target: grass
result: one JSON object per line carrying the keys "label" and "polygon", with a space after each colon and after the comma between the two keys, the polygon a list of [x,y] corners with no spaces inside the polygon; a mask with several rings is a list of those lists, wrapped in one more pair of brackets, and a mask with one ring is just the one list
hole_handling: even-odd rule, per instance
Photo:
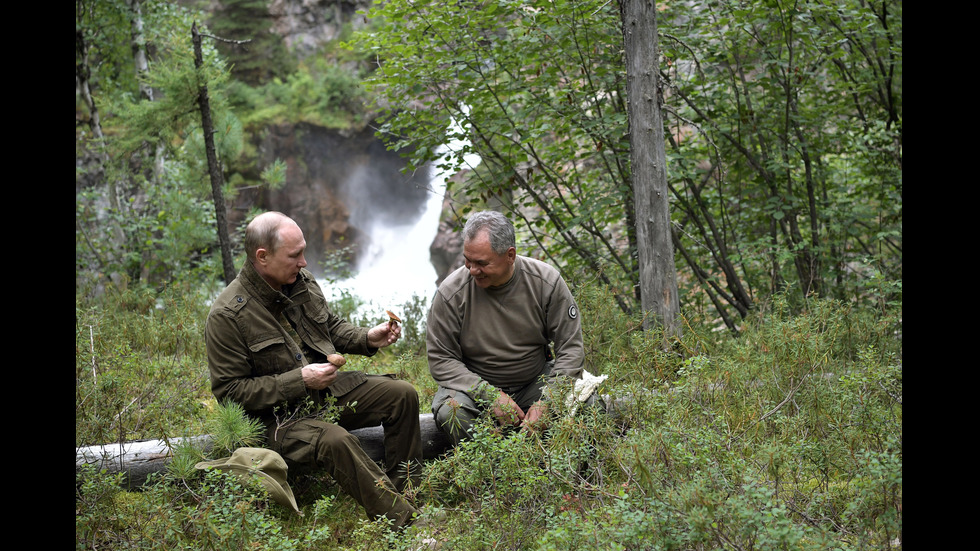
{"label": "grass", "polygon": [[[77,475],[76,549],[420,549],[434,542],[442,549],[879,549],[902,548],[902,365],[901,318],[826,300],[811,300],[804,311],[793,311],[778,298],[748,319],[739,338],[713,332],[708,325],[690,321],[670,351],[661,349],[662,336],[636,331],[637,321],[622,317],[599,290],[578,291],[591,373],[610,375],[601,392],[622,398],[614,416],[587,412],[573,417],[556,401],[547,434],[501,433],[487,423],[473,440],[426,464],[421,484],[409,493],[427,515],[441,511],[437,523],[396,534],[365,518],[362,510],[331,481],[313,474],[291,481],[304,516],[294,515],[238,479],[199,472],[174,459],[175,467],[140,492],[124,492],[113,475],[83,471]],[[155,293],[142,290],[111,292],[97,302],[76,297],[76,445],[199,434],[213,425],[216,407],[209,391],[201,335],[206,306],[204,297],[182,287]],[[419,346],[425,327],[373,358],[349,358],[354,369],[398,374],[415,385],[425,406],[435,391]],[[411,318],[418,321],[425,309],[415,304]]]}

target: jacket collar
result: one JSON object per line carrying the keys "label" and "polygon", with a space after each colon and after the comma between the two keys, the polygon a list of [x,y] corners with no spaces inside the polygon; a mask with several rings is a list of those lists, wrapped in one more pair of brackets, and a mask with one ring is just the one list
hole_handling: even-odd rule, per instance
{"label": "jacket collar", "polygon": [[306,274],[302,272],[295,283],[280,290],[272,288],[261,276],[250,262],[246,260],[239,275],[243,285],[252,297],[257,300],[270,311],[277,311],[292,305],[297,302],[304,302],[308,297]]}

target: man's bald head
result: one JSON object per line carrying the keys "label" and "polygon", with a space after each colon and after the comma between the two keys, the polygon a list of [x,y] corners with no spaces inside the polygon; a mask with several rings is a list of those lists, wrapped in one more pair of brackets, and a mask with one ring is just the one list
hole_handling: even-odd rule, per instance
{"label": "man's bald head", "polygon": [[298,226],[295,221],[280,212],[270,211],[256,216],[247,226],[245,232],[245,250],[248,260],[254,262],[256,258],[256,251],[261,248],[267,249],[271,253],[275,253],[280,243],[280,229],[285,225]]}

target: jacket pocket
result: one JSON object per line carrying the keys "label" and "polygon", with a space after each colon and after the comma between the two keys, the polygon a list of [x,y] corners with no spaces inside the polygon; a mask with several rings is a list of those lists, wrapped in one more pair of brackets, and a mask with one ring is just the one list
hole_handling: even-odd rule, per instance
{"label": "jacket pocket", "polygon": [[313,300],[303,305],[303,310],[306,316],[307,317],[317,324],[322,324],[326,323],[329,317],[329,312],[325,304],[322,300]]}
{"label": "jacket pocket", "polygon": [[322,426],[307,419],[301,419],[287,427],[278,427],[270,428],[268,434],[269,440],[272,444],[271,448],[296,467],[315,467],[317,456],[317,442],[321,438]]}
{"label": "jacket pocket", "polygon": [[341,397],[367,381],[367,376],[364,372],[358,371],[341,371],[334,383],[327,388],[330,394],[335,397]]}
{"label": "jacket pocket", "polygon": [[256,375],[264,375],[281,373],[289,368],[292,364],[288,360],[289,353],[284,338],[280,335],[272,335],[261,337],[248,344],[253,360],[253,369]]}

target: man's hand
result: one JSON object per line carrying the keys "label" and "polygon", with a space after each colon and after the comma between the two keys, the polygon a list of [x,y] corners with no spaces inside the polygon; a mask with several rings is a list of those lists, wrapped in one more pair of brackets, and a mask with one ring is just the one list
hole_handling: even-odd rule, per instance
{"label": "man's hand", "polygon": [[548,407],[545,402],[538,401],[530,407],[521,424],[521,428],[530,432],[535,432],[541,429],[545,428],[544,418],[547,412]]}
{"label": "man's hand", "polygon": [[507,426],[516,425],[525,419],[525,414],[515,401],[508,395],[501,391],[494,403],[491,410],[494,416],[502,426]]}
{"label": "man's hand", "polygon": [[326,388],[332,384],[337,378],[338,367],[330,363],[319,363],[317,364],[308,364],[302,368],[302,378],[305,385],[309,388],[317,390],[321,390]]}
{"label": "man's hand", "polygon": [[396,323],[392,321],[388,321],[369,329],[367,336],[368,345],[373,348],[380,348],[388,346],[394,343],[399,339],[401,332],[401,327]]}

